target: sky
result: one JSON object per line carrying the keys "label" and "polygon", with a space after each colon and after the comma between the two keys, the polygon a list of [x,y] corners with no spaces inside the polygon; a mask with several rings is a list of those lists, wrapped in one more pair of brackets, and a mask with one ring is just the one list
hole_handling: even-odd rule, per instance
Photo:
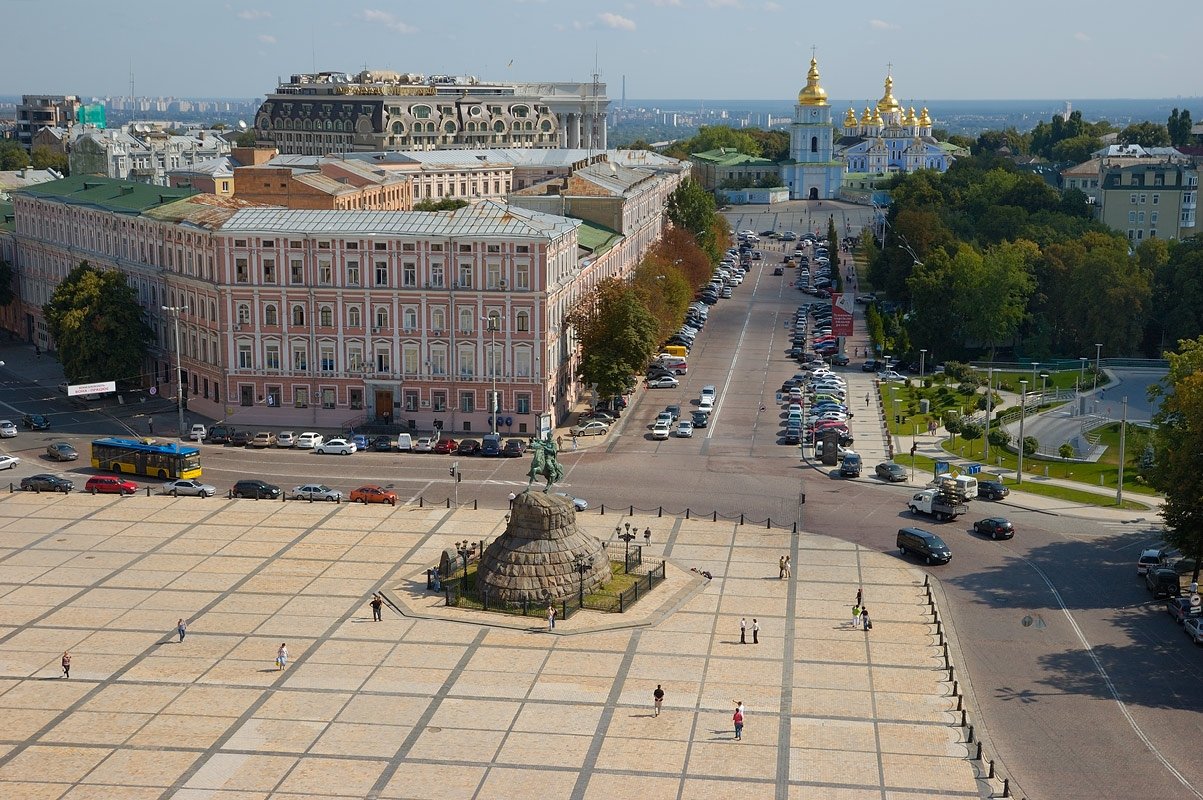
{"label": "sky", "polygon": [[0,94],[36,93],[99,96],[128,94],[131,67],[137,95],[189,97],[257,97],[273,90],[279,76],[316,70],[355,72],[365,67],[429,74],[470,74],[491,80],[588,81],[596,66],[611,98],[618,99],[625,74],[628,99],[782,99],[789,103],[803,85],[813,46],[825,89],[835,103],[861,105],[880,96],[886,69],[892,69],[897,99],[916,106],[937,99],[1047,99],[1199,97],[1203,92],[1197,35],[1203,27],[1203,1],[1164,0],[1147,16],[1140,5],[1116,0],[1010,0],[1004,3],[957,0],[831,2],[827,0],[328,0],[217,0],[213,2],[141,0],[101,3],[90,0],[2,0],[6,30]]}

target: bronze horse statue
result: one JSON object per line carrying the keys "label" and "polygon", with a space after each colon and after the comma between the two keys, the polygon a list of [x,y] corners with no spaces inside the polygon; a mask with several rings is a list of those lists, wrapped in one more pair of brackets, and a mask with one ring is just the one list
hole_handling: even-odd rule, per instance
{"label": "bronze horse statue", "polygon": [[550,491],[551,487],[557,482],[562,480],[565,472],[556,459],[557,451],[556,444],[550,437],[543,439],[534,439],[530,446],[532,460],[528,475],[528,485],[527,490],[528,492],[537,476],[543,476],[546,480],[545,493]]}

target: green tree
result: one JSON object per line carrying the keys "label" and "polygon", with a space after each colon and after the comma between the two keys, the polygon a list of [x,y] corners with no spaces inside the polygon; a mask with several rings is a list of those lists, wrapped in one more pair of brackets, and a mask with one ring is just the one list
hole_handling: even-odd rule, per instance
{"label": "green tree", "polygon": [[658,322],[642,303],[637,288],[616,279],[600,283],[568,316],[568,322],[576,329],[582,352],[579,376],[586,384],[595,386],[600,395],[607,396],[621,392],[626,388],[633,374],[642,371],[649,361],[659,340]]}
{"label": "green tree", "polygon": [[123,385],[139,385],[152,332],[143,319],[143,311],[138,302],[136,291],[126,283],[126,274],[116,270],[98,270],[84,260],[59,284],[43,311],[66,375],[72,384],[114,380]]}
{"label": "green tree", "polygon": [[464,200],[450,197],[446,197],[436,200],[425,200],[415,203],[413,207],[413,211],[428,212],[447,211],[456,210],[467,206],[468,202]]}
{"label": "green tree", "polygon": [[69,161],[66,155],[55,151],[45,146],[40,146],[33,149],[31,162],[34,169],[53,169],[65,176],[69,171]]}
{"label": "green tree", "polygon": [[1178,108],[1174,108],[1171,113],[1166,126],[1171,146],[1181,146],[1190,144],[1192,121],[1190,111],[1184,108],[1180,113]]}
{"label": "green tree", "polygon": [[1203,335],[1203,237],[1195,237],[1168,243],[1162,239],[1147,239],[1136,252],[1143,266],[1153,271],[1152,305],[1158,313],[1150,316],[1150,324],[1146,339],[1146,352],[1158,353],[1174,342]]}
{"label": "green tree", "polygon": [[1011,442],[1011,434],[1002,427],[993,427],[989,432],[987,439],[990,445],[999,448],[1005,447]]}
{"label": "green tree", "polygon": [[1165,353],[1170,365],[1168,374],[1161,384],[1150,387],[1150,398],[1161,403],[1154,417],[1152,485],[1166,496],[1161,512],[1168,529],[1162,534],[1166,542],[1195,557],[1196,564],[1192,580],[1199,581],[1199,565],[1203,560],[1203,337],[1179,342],[1179,352]]}
{"label": "green tree", "polygon": [[954,411],[945,411],[942,418],[942,423],[945,428],[950,433],[954,435],[962,432],[964,425],[964,417]]}
{"label": "green tree", "polygon": [[8,171],[19,170],[30,165],[30,156],[15,140],[4,141],[0,140],[0,170]]}
{"label": "green tree", "polygon": [[710,257],[712,265],[719,261],[724,243],[715,233],[716,222],[721,222],[713,196],[699,184],[691,180],[685,180],[669,197],[666,207],[666,214],[673,225],[690,233],[702,249]]}
{"label": "green tree", "polygon": [[1073,458],[1075,454],[1075,450],[1072,444],[1066,442],[1059,446],[1058,451],[1059,456],[1063,459],[1068,459]]}
{"label": "green tree", "polygon": [[1056,143],[1051,149],[1049,156],[1053,161],[1064,161],[1080,163],[1089,159],[1091,154],[1102,147],[1102,141],[1099,137],[1089,134],[1084,134],[1062,140]]}
{"label": "green tree", "polygon": [[960,432],[963,438],[969,441],[973,441],[981,438],[984,432],[984,428],[981,424],[974,422],[966,422],[962,424]]}
{"label": "green tree", "polygon": [[255,147],[256,143],[257,135],[254,129],[248,129],[238,134],[235,141],[236,146],[241,147]]}
{"label": "green tree", "polygon": [[1025,456],[1031,456],[1035,455],[1039,448],[1039,442],[1035,437],[1029,436],[1025,436],[1022,441],[1022,448]]}
{"label": "green tree", "polygon": [[1166,126],[1146,121],[1139,123],[1135,123],[1128,126],[1119,133],[1118,140],[1119,144],[1132,144],[1144,147],[1164,147],[1170,145],[1170,135]]}

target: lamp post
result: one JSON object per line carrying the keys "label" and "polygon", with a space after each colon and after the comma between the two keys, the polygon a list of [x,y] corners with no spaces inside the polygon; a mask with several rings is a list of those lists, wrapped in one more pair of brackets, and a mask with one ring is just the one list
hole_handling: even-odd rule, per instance
{"label": "lamp post", "polygon": [[498,397],[497,392],[497,372],[495,340],[499,319],[491,314],[487,319],[490,336],[489,361],[489,366],[492,377],[492,390],[490,398],[490,414],[492,435],[496,436],[497,430]]}
{"label": "lamp post", "polygon": [[464,540],[461,542],[455,542],[457,552],[463,561],[463,565],[465,584],[467,575],[469,558],[472,552],[471,544],[469,540]]}
{"label": "lamp post", "polygon": [[920,351],[921,360],[920,361],[920,379],[921,385],[924,378],[925,372],[925,358],[927,350],[922,348]]}
{"label": "lamp post", "polygon": [[992,367],[988,367],[987,399],[985,422],[983,435],[984,439],[984,451],[983,460],[988,466],[989,458],[989,434],[990,422],[992,411],[992,394],[993,390]]}
{"label": "lamp post", "polygon": [[1126,427],[1127,407],[1127,397],[1125,396],[1122,401],[1123,409],[1121,423],[1121,435],[1119,455],[1119,466],[1117,487],[1116,502],[1117,506],[1122,506],[1123,498],[1123,491],[1125,460]]}
{"label": "lamp post", "polygon": [[1045,403],[1046,383],[1047,379],[1049,376],[1049,372],[1042,371],[1040,374],[1042,388],[1040,402],[1041,405]]}
{"label": "lamp post", "polygon": [[631,525],[629,522],[625,524],[625,533],[620,526],[616,526],[616,536],[620,539],[624,541],[624,573],[629,574],[629,542],[636,538],[637,534],[631,530]]}
{"label": "lamp post", "polygon": [[174,314],[174,341],[176,361],[177,395],[178,427],[179,437],[182,441],[185,437],[184,420],[182,370],[182,362],[181,358],[179,324],[181,314],[189,308],[185,306],[160,306],[163,311]]}
{"label": "lamp post", "polygon": [[1021,388],[1021,411],[1020,426],[1018,448],[1018,463],[1016,481],[1017,485],[1022,483],[1022,475],[1024,448],[1024,426],[1026,406],[1026,387],[1028,382],[1025,380],[1020,380]]}
{"label": "lamp post", "polygon": [[1096,343],[1096,361],[1094,379],[1093,384],[1094,384],[1093,388],[1097,389],[1101,358],[1101,347],[1104,346],[1100,343]]}
{"label": "lamp post", "polygon": [[577,556],[574,561],[574,568],[578,573],[580,577],[578,596],[579,607],[583,608],[583,584],[584,576],[592,566],[593,561],[592,557]]}
{"label": "lamp post", "polygon": [[1081,393],[1084,382],[1084,373],[1088,357],[1079,357],[1080,365],[1080,375],[1078,385],[1078,391]]}
{"label": "lamp post", "polygon": [[1032,368],[1032,375],[1031,384],[1034,390],[1037,374],[1037,368],[1040,362],[1031,362]]}

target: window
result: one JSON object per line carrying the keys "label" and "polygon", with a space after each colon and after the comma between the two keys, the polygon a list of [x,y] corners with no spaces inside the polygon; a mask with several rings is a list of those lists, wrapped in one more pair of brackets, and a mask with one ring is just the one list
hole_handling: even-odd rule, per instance
{"label": "window", "polygon": [[531,410],[531,395],[527,393],[515,393],[515,411],[519,414],[529,414]]}
{"label": "window", "polygon": [[329,373],[335,371],[335,353],[333,345],[322,344],[320,348],[320,359],[319,364],[321,372]]}
{"label": "window", "polygon": [[278,326],[278,322],[277,311],[274,305],[268,304],[264,309],[264,324],[268,326]]}
{"label": "window", "polygon": [[359,388],[350,388],[348,392],[348,397],[349,405],[352,410],[361,410],[363,407],[363,390]]}
{"label": "window", "polygon": [[332,284],[332,269],[331,262],[327,261],[320,261],[318,267],[318,281],[320,285],[328,286]]}
{"label": "window", "polygon": [[460,345],[457,349],[457,353],[459,365],[459,374],[461,378],[472,378],[475,374],[475,351],[473,345]]}
{"label": "window", "polygon": [[500,254],[500,245],[490,244],[486,246],[486,252],[490,254]]}
{"label": "window", "polygon": [[348,308],[347,315],[348,327],[354,328],[358,328],[362,327],[361,314],[361,309],[357,306],[352,306]]}
{"label": "window", "polygon": [[459,319],[459,331],[465,334],[469,334],[473,332],[473,325],[474,309],[470,308],[460,308],[458,313]]}
{"label": "window", "polygon": [[529,253],[529,245],[516,245],[516,253],[522,254]]}
{"label": "window", "polygon": [[1143,224],[1145,220],[1145,211],[1140,211],[1137,216],[1137,220],[1138,224]]}
{"label": "window", "polygon": [[442,376],[447,374],[447,357],[446,350],[443,346],[431,347],[429,364],[431,376]]}
{"label": "window", "polygon": [[303,306],[299,305],[293,305],[291,314],[293,326],[302,327],[305,325],[305,311]]}
{"label": "window", "polygon": [[294,346],[292,353],[292,370],[302,372],[308,371],[307,350],[302,346]]}
{"label": "window", "polygon": [[432,287],[440,288],[444,287],[444,272],[442,264],[431,264],[431,283]]}
{"label": "window", "polygon": [[461,263],[459,266],[459,278],[458,280],[460,288],[471,288],[472,284],[472,265],[469,263]]}
{"label": "window", "polygon": [[403,373],[409,376],[414,376],[418,374],[419,358],[419,352],[417,344],[405,344],[402,349],[402,367]]}
{"label": "window", "polygon": [[403,309],[403,328],[407,331],[415,331],[417,327],[417,310],[411,307],[407,307]]}
{"label": "window", "polygon": [[308,408],[309,392],[308,387],[294,387],[294,407],[299,408]]}
{"label": "window", "polygon": [[503,346],[500,344],[493,344],[488,348],[487,369],[487,373],[491,378],[503,375]]}
{"label": "window", "polygon": [[238,324],[250,324],[250,305],[245,303],[243,304],[238,304],[236,313]]}
{"label": "window", "polygon": [[1131,224],[1135,224],[1136,220],[1136,211],[1133,210],[1128,212],[1128,222]]}
{"label": "window", "polygon": [[416,265],[412,262],[405,262],[403,265],[403,286],[412,288],[417,286],[417,274]]}
{"label": "window", "polygon": [[432,394],[432,409],[436,412],[442,412],[446,410],[447,400],[446,391],[434,391]]}
{"label": "window", "polygon": [[526,290],[530,289],[529,272],[530,268],[528,264],[520,263],[516,265],[516,288],[522,290]]}
{"label": "window", "polygon": [[251,344],[239,342],[238,345],[238,366],[242,369],[249,369],[253,368]]}
{"label": "window", "polygon": [[280,349],[278,343],[268,343],[265,347],[265,365],[268,370],[280,370]]}
{"label": "window", "polygon": [[1156,211],[1151,211],[1149,217],[1150,223],[1155,226],[1158,221],[1159,213]]}
{"label": "window", "polygon": [[518,332],[529,332],[529,313],[525,311],[518,311],[515,317],[515,327]]}
{"label": "window", "polygon": [[389,315],[387,307],[379,306],[374,311],[374,320],[373,325],[377,332],[382,331],[389,326]]}
{"label": "window", "polygon": [[237,283],[249,283],[248,261],[245,257],[235,258],[235,279]]}
{"label": "window", "polygon": [[501,276],[501,269],[500,264],[494,263],[490,263],[486,265],[486,289],[495,290],[503,287]]}
{"label": "window", "polygon": [[292,259],[290,262],[290,282],[293,284],[302,284],[304,279],[303,262],[301,259]]}
{"label": "window", "polygon": [[525,378],[531,377],[531,350],[527,347],[519,347],[514,350],[514,368],[515,376]]}
{"label": "window", "polygon": [[1137,195],[1135,194],[1131,194],[1130,197],[1130,204],[1134,204],[1133,205],[1137,203]]}
{"label": "window", "polygon": [[460,411],[466,413],[471,413],[475,411],[475,393],[471,392],[461,392],[459,396],[459,401]]}
{"label": "window", "polygon": [[1153,194],[1151,200],[1152,200],[1152,204],[1157,205],[1159,202],[1159,194]]}
{"label": "window", "polygon": [[336,392],[334,388],[326,387],[321,388],[321,405],[323,409],[331,409],[335,408],[336,400]]}
{"label": "window", "polygon": [[391,363],[390,352],[386,349],[381,349],[376,351],[375,356],[377,371],[381,373],[387,373],[391,371]]}
{"label": "window", "polygon": [[322,327],[333,327],[333,311],[331,307],[327,305],[324,305],[319,308],[319,325]]}
{"label": "window", "polygon": [[435,308],[430,311],[431,327],[436,333],[440,333],[446,329],[446,321],[444,308]]}
{"label": "window", "polygon": [[386,261],[377,261],[375,265],[375,286],[388,286],[388,266]]}
{"label": "window", "polygon": [[1139,203],[1143,206],[1146,202],[1146,195],[1144,194],[1140,194],[1139,199]]}
{"label": "window", "polygon": [[378,241],[373,243],[373,249],[377,251],[387,251],[387,243]]}
{"label": "window", "polygon": [[810,152],[814,153],[818,153],[818,137],[812,135],[810,142]]}
{"label": "window", "polygon": [[405,390],[403,393],[403,397],[404,407],[406,411],[417,411],[419,402],[419,393],[415,390]]}
{"label": "window", "polygon": [[265,258],[262,263],[263,265],[263,273],[264,283],[271,284],[276,283],[276,275],[275,260]]}
{"label": "window", "polygon": [[353,372],[362,372],[364,365],[363,354],[361,345],[353,344],[348,347],[348,362],[349,370]]}
{"label": "window", "polygon": [[347,267],[346,278],[348,286],[360,286],[360,272],[358,262],[348,262]]}

